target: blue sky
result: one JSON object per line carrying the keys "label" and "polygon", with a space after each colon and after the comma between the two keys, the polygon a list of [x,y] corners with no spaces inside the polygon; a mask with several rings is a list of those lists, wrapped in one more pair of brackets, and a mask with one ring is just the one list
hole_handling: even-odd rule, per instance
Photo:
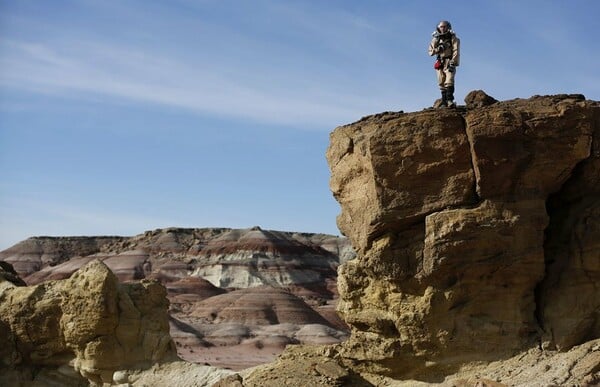
{"label": "blue sky", "polygon": [[462,42],[461,62],[456,79],[456,96],[459,103],[470,90],[482,89],[499,100],[528,97],[538,94],[581,93],[591,100],[600,100],[598,35],[600,7],[599,1],[368,1],[88,0],[0,0],[0,250],[34,235],[132,235],[160,227],[250,227],[256,225],[269,229],[339,234],[334,220],[340,210],[328,187],[329,172],[324,155],[332,129],[382,111],[417,111],[431,105],[438,95],[431,58],[425,53],[432,32],[439,19],[449,19]]}

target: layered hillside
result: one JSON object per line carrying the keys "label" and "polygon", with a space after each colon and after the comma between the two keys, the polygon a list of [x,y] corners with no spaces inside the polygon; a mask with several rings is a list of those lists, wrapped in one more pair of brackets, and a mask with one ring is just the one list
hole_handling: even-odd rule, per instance
{"label": "layered hillside", "polygon": [[[499,102],[477,90],[466,97],[467,106],[456,109],[430,109],[414,113],[381,113],[335,129],[326,155],[331,171],[330,186],[342,209],[337,226],[349,237],[359,256],[340,266],[338,280],[340,316],[352,327],[350,339],[333,347],[289,349],[275,364],[259,369],[244,379],[244,386],[273,385],[305,385],[309,379],[320,385],[421,385],[444,382],[448,385],[595,385],[600,382],[600,164],[600,104],[578,95],[543,96]],[[303,380],[292,375],[310,364],[328,364],[320,371],[305,372]]]}
{"label": "layered hillside", "polygon": [[243,288],[262,285],[286,286],[284,285],[322,283],[328,278],[335,278],[335,270],[340,261],[348,260],[355,255],[347,239],[324,234],[297,233],[263,230],[259,226],[249,229],[210,228],[196,229],[171,228],[154,230],[132,237],[32,237],[0,252],[0,260],[11,263],[18,274],[29,284],[35,284],[48,279],[60,279],[68,276],[88,261],[98,259],[104,261],[122,281],[140,279],[150,276],[159,277],[168,283],[190,276],[202,277],[218,287]]}

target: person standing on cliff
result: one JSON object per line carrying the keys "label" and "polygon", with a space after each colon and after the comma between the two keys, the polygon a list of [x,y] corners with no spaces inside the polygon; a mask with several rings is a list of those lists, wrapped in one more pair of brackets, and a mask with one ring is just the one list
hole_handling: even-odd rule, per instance
{"label": "person standing on cliff", "polygon": [[435,31],[432,34],[432,39],[429,45],[428,51],[430,56],[436,55],[436,61],[434,65],[437,75],[438,84],[441,91],[441,101],[438,107],[446,106],[451,107],[455,107],[454,96],[454,82],[456,71],[456,67],[459,66],[460,52],[460,41],[452,29],[450,22],[443,20],[438,23]]}

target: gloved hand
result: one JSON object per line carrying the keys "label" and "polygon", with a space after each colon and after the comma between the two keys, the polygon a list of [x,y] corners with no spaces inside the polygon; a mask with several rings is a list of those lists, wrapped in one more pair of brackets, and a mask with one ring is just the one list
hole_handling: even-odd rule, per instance
{"label": "gloved hand", "polygon": [[451,72],[455,72],[456,68],[455,70],[455,65],[452,61],[451,63],[449,63],[448,67],[448,71]]}

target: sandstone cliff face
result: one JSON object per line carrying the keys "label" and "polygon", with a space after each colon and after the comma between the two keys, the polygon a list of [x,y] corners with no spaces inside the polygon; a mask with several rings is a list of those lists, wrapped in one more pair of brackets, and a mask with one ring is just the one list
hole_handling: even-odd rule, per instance
{"label": "sandstone cliff face", "polygon": [[331,188],[342,209],[337,224],[358,252],[358,258],[340,266],[338,281],[340,295],[339,312],[352,329],[352,338],[341,346],[341,355],[356,362],[357,369],[401,378],[420,374],[445,375],[467,361],[507,358],[521,350],[537,346],[564,350],[600,336],[600,194],[600,104],[574,94],[513,100],[464,109],[442,109],[411,113],[385,113],[364,118],[353,124],[337,128],[332,134],[327,156],[331,171]]}

